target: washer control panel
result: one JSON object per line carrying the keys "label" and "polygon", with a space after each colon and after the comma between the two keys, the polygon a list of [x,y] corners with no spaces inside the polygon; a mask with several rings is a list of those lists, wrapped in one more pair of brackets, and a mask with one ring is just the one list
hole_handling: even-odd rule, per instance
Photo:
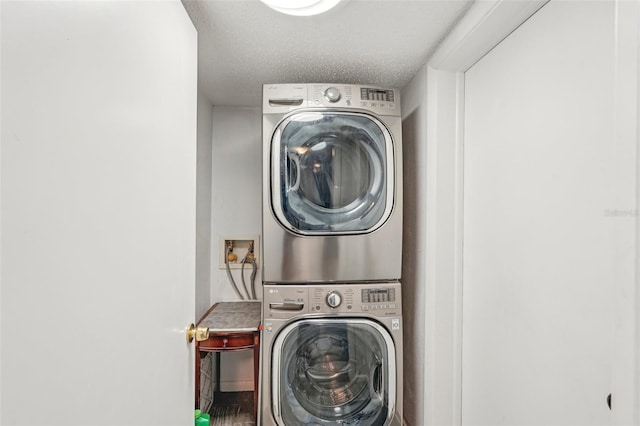
{"label": "washer control panel", "polygon": [[263,286],[263,313],[266,318],[291,318],[307,314],[360,314],[365,313],[376,316],[388,316],[399,315],[401,311],[400,284],[396,282],[388,283],[352,284],[333,284],[281,285],[267,284]]}
{"label": "washer control panel", "polygon": [[308,91],[309,107],[342,107],[363,109],[374,112],[381,115],[395,115],[399,112],[397,91],[392,89],[383,89],[372,87],[349,85],[310,85]]}
{"label": "washer control panel", "polygon": [[399,91],[395,89],[381,88],[365,85],[366,86],[343,84],[265,84],[263,88],[263,114],[278,113],[283,113],[306,108],[343,108],[368,111],[379,115],[400,116],[400,98]]}

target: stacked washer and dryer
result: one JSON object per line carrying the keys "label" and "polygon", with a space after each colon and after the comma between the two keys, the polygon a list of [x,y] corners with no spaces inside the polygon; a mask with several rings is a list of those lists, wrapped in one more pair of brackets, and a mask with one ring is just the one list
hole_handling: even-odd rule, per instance
{"label": "stacked washer and dryer", "polygon": [[353,85],[305,84],[263,85],[263,327],[261,347],[261,405],[258,424],[283,426],[304,425],[350,425],[373,426],[402,424],[402,307],[400,282],[402,253],[402,161],[400,99],[397,90]]}

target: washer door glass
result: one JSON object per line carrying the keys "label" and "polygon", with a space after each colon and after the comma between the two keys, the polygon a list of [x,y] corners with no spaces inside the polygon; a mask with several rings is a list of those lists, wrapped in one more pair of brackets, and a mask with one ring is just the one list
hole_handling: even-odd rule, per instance
{"label": "washer door glass", "polygon": [[274,412],[279,414],[284,425],[315,424],[374,425],[381,426],[389,423],[395,408],[395,353],[392,340],[384,328],[369,320],[326,320],[318,319],[300,321],[287,329],[276,339],[273,378],[274,391],[273,396]]}
{"label": "washer door glass", "polygon": [[281,123],[274,133],[272,159],[274,184],[272,190],[274,210],[281,223],[291,230],[302,234],[357,233],[369,232],[380,226],[390,215],[393,204],[393,147],[390,133],[379,120],[365,114],[331,112],[333,113],[304,112],[290,116]]}

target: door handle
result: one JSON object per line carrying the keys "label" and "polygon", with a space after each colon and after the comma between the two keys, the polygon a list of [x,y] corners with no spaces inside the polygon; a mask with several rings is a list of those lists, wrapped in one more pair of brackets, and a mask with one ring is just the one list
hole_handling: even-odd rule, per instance
{"label": "door handle", "polygon": [[300,160],[298,154],[291,151],[288,156],[290,161],[289,165],[295,165],[295,180],[292,179],[293,172],[293,168],[290,167],[288,171],[288,177],[287,175],[289,186],[288,191],[296,191],[299,189],[301,176],[300,175],[301,169],[300,164]]}
{"label": "door handle", "polygon": [[199,342],[209,339],[209,327],[197,327],[192,323],[187,327],[186,334],[187,343],[191,343],[194,339]]}

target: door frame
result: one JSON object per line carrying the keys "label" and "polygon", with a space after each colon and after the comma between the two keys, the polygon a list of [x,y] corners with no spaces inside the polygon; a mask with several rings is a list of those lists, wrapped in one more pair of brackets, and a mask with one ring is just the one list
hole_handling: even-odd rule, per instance
{"label": "door frame", "polygon": [[[425,315],[424,340],[426,348],[424,375],[424,407],[431,407],[425,415],[425,424],[445,424],[462,425],[462,339],[463,243],[464,73],[550,0],[515,2],[504,0],[473,2],[466,14],[443,42],[422,71],[426,73],[426,119],[428,126],[426,133],[426,181],[422,194],[426,204],[426,224],[422,238],[425,243],[424,261],[426,273],[423,307],[437,305],[437,311]],[[635,406],[640,397],[640,303],[640,260],[636,254],[635,277],[620,277],[614,285],[616,309],[614,333],[612,338],[614,367],[612,388],[616,410],[612,411],[612,424],[639,424],[640,409]],[[619,191],[632,190],[636,193],[635,220],[635,242],[633,248],[637,254],[640,243],[640,215],[637,210],[640,197],[640,143],[638,125],[640,79],[637,66],[640,55],[640,4],[616,0],[617,28],[635,37],[624,39],[616,36],[616,123],[614,143],[636,145],[635,182]]]}

